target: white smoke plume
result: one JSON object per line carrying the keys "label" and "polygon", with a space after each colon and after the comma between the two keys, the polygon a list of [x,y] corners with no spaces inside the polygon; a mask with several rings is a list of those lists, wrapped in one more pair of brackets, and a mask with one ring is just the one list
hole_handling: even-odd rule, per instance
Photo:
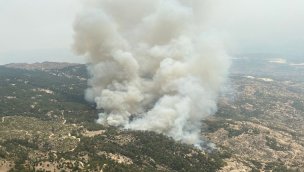
{"label": "white smoke plume", "polygon": [[186,143],[195,144],[200,142],[200,136],[201,120],[216,112],[216,101],[226,77],[229,66],[229,59],[222,47],[221,43],[204,31],[204,24],[206,5],[203,0],[95,0],[87,3],[82,13],[78,15],[75,24],[75,40],[74,47],[78,53],[87,56],[89,64],[88,68],[91,75],[89,82],[89,87],[86,91],[86,99],[96,103],[98,109],[103,109],[104,113],[99,114],[99,123],[112,125],[128,129],[153,131],[165,134]]}

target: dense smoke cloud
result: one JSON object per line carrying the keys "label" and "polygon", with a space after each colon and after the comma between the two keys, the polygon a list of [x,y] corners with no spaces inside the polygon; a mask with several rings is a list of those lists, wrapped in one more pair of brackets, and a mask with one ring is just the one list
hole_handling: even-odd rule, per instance
{"label": "dense smoke cloud", "polygon": [[215,113],[217,97],[225,80],[229,66],[229,58],[223,50],[221,42],[205,30],[205,20],[208,6],[201,0],[98,0],[88,2],[83,11],[77,18],[75,24],[75,41],[74,46],[77,52],[87,56],[89,63],[89,71],[91,75],[89,82],[89,87],[86,91],[86,99],[96,103],[98,109],[103,109],[104,113],[99,114],[99,123],[122,127],[127,129],[142,130],[148,130],[162,133],[187,143],[195,144],[200,142],[200,136],[201,120],[207,116]]}

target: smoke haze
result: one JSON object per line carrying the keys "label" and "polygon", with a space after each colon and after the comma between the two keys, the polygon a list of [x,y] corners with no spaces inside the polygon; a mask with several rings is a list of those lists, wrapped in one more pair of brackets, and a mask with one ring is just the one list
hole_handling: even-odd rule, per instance
{"label": "smoke haze", "polygon": [[226,77],[230,62],[221,42],[218,38],[207,29],[208,11],[211,7],[206,1],[196,0],[95,0],[86,4],[84,10],[78,16],[75,22],[75,38],[74,48],[80,55],[86,55],[89,64],[88,68],[91,75],[89,82],[89,87],[86,91],[86,99],[97,104],[97,109],[103,109],[105,113],[100,113],[98,122],[128,129],[153,131],[165,134],[186,143],[195,144],[200,143],[200,136],[201,120],[216,112],[216,101]]}

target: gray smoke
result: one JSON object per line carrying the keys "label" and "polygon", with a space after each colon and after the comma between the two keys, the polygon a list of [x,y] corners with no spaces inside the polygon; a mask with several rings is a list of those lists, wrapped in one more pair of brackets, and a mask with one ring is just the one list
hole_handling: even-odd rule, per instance
{"label": "gray smoke", "polygon": [[99,114],[99,123],[112,125],[128,129],[153,131],[165,134],[186,143],[195,144],[200,142],[200,136],[201,120],[216,112],[216,101],[226,77],[229,66],[229,58],[224,51],[220,42],[204,30],[205,25],[204,21],[208,7],[203,0],[95,0],[86,4],[84,10],[78,16],[75,23],[75,40],[74,47],[79,54],[86,55],[89,63],[89,71],[92,77],[89,81],[89,87],[86,91],[86,99],[96,103],[98,109],[104,109],[104,113]]}

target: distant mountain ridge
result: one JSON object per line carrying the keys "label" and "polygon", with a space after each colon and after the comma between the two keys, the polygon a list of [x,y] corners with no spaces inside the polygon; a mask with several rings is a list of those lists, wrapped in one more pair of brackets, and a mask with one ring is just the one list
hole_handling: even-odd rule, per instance
{"label": "distant mountain ridge", "polygon": [[41,63],[34,63],[30,64],[26,63],[12,63],[4,65],[5,67],[18,69],[33,70],[47,70],[58,69],[62,69],[66,67],[77,66],[82,64],[75,63],[59,62],[43,62]]}

